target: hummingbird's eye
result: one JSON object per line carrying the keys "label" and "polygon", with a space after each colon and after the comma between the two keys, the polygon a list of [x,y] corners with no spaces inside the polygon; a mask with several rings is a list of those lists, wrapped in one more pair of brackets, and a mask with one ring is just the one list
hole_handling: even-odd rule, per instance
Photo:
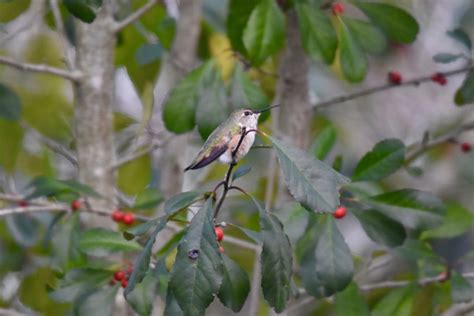
{"label": "hummingbird's eye", "polygon": [[247,115],[251,115],[251,112],[250,111],[246,111],[245,110],[244,115],[249,116]]}

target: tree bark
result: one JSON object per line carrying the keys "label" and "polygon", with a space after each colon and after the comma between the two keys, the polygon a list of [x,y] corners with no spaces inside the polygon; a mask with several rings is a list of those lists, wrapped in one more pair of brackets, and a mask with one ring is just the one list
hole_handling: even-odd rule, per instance
{"label": "tree bark", "polygon": [[279,109],[279,121],[277,135],[286,138],[302,148],[307,148],[309,144],[310,130],[310,119],[307,114],[310,108],[308,82],[308,74],[310,65],[309,59],[305,53],[301,44],[296,13],[292,10],[287,13],[287,26],[286,30],[287,34],[287,45],[280,62],[279,72],[278,93],[279,101],[281,105]]}
{"label": "tree bark", "polygon": [[79,180],[94,189],[105,198],[89,201],[96,206],[110,208],[114,198],[114,174],[109,171],[115,160],[115,153],[113,141],[113,103],[114,66],[113,61],[116,39],[113,29],[114,24],[112,6],[110,1],[105,0],[93,23],[89,24],[78,21],[76,25],[76,66],[83,75],[75,85],[74,125],[76,136],[76,147],[79,170]]}

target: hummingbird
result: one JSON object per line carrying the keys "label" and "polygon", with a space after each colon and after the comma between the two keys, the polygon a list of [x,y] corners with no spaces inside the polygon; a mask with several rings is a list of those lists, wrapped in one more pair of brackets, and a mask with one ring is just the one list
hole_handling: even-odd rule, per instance
{"label": "hummingbird", "polygon": [[[280,105],[274,105],[261,110],[254,110],[247,108],[236,110],[211,133],[192,162],[184,171],[198,169],[206,166],[218,159],[221,163],[230,164],[235,163],[247,154],[254,142],[255,136],[255,132],[246,133],[247,131],[256,130],[260,114]],[[233,154],[240,141],[240,145],[235,153]],[[242,133],[246,134],[241,142]]]}

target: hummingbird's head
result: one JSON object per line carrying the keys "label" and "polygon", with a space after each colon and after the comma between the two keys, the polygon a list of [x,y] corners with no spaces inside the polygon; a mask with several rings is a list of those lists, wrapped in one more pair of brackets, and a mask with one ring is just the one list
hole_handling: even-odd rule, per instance
{"label": "hummingbird's head", "polygon": [[257,128],[258,120],[258,119],[262,112],[268,111],[272,108],[279,106],[280,105],[274,105],[261,110],[255,110],[247,108],[241,109],[234,112],[233,114],[238,121],[240,125],[245,127],[248,128],[253,129]]}

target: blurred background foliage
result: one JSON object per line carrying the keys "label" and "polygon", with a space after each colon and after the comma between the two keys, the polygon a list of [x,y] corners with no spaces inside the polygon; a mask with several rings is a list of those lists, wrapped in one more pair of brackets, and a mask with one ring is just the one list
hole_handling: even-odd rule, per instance
{"label": "blurred background foliage", "polygon": [[[294,251],[296,271],[287,312],[291,315],[378,315],[439,315],[455,303],[472,302],[474,261],[473,243],[474,154],[460,151],[459,143],[474,143],[473,130],[456,136],[455,141],[443,142],[407,165],[404,155],[389,168],[370,174],[370,160],[366,171],[360,160],[383,139],[399,139],[399,143],[388,144],[390,154],[410,149],[409,145],[421,142],[427,130],[432,140],[474,119],[472,107],[474,73],[452,76],[445,87],[432,82],[384,91],[311,112],[309,154],[355,180],[343,193],[349,214],[342,220],[316,215],[288,198],[281,172],[279,177],[269,177],[267,170],[272,155],[268,149],[253,149],[238,167],[252,169],[236,182],[259,201],[270,201],[274,213],[283,224]],[[474,4],[470,0],[436,1],[377,1],[405,9],[383,14],[366,3],[348,1],[345,15],[332,15],[330,9],[318,10],[326,1],[320,0],[293,1],[303,45],[312,62],[308,72],[311,105],[331,98],[387,83],[387,72],[397,70],[408,80],[466,66],[466,59],[451,57],[449,62],[434,62],[432,57],[440,53],[466,55],[472,64],[473,53],[462,39],[454,39],[446,33],[459,27],[470,40],[474,38]],[[178,83],[167,98],[163,110],[164,125],[175,134],[189,133],[179,161],[189,161],[207,136],[234,109],[246,106],[261,110],[278,97],[278,73],[286,38],[286,15],[289,1],[240,1],[204,0],[197,52],[200,65]],[[77,215],[52,213],[3,216],[0,221],[0,307],[35,315],[110,314],[118,286],[109,286],[113,273],[127,266],[140,252],[116,234],[107,236],[118,248],[100,245],[106,256],[86,244],[85,229]],[[76,167],[45,143],[45,139],[55,141],[71,152],[75,151],[74,124],[82,124],[73,120],[74,92],[69,81],[51,75],[23,72],[0,64],[0,101],[19,111],[2,110],[0,117],[0,192],[27,195],[33,189],[27,185],[39,175],[51,179],[75,179]],[[169,58],[176,32],[176,1],[164,1],[118,34],[113,61],[117,70],[114,121],[116,150],[123,154],[137,136],[146,134],[153,109],[153,90],[165,59]],[[64,68],[64,58],[51,11],[47,1],[0,0],[0,53],[25,62],[43,64]],[[142,216],[162,215],[168,196],[157,190],[162,172],[150,155],[144,155],[119,166],[115,185],[132,204],[118,206]],[[135,313],[149,315],[155,301],[155,315],[163,311],[167,298],[166,285],[176,252],[175,247],[181,235],[158,243],[153,256],[156,266],[127,298]],[[251,242],[244,229],[259,231],[259,213],[253,202],[233,194],[228,199],[221,220],[229,222],[225,235]],[[335,255],[336,261],[353,264],[355,273],[346,267],[335,268],[333,288],[310,284],[317,269],[306,253],[322,237],[336,249],[348,249]],[[226,166],[214,164],[203,171],[184,176],[183,190],[210,191],[226,172]],[[77,0],[61,1],[60,8],[69,42],[74,44],[74,18],[93,19],[100,2],[84,1],[89,11],[70,10]],[[251,275],[255,268],[253,251],[224,241],[225,253]],[[447,272],[447,282],[407,283],[400,287],[363,288],[368,285],[390,280],[424,280],[438,277]],[[116,18],[122,19],[145,4],[145,0],[117,1]],[[279,136],[271,117],[262,115],[260,130]],[[70,202],[79,190],[73,185],[52,199]],[[258,302],[258,314],[267,315],[273,312],[262,297]],[[230,313],[221,303],[213,303],[208,314]],[[258,34],[259,22],[269,26],[268,34]],[[393,15],[399,24],[391,25],[387,15]],[[268,145],[268,141],[257,137],[257,145]],[[455,93],[462,94],[462,102],[454,102]],[[250,309],[248,301],[240,314],[246,314]],[[10,203],[0,201],[0,207],[12,207]],[[121,223],[117,231],[130,229]],[[404,214],[405,209],[413,210],[414,215]],[[143,247],[146,238],[136,238]],[[332,275],[327,269],[317,275]],[[150,292],[160,297],[145,298]],[[409,186],[414,191],[400,192]],[[426,196],[415,189],[430,192]],[[343,271],[351,275],[344,280]]]}

